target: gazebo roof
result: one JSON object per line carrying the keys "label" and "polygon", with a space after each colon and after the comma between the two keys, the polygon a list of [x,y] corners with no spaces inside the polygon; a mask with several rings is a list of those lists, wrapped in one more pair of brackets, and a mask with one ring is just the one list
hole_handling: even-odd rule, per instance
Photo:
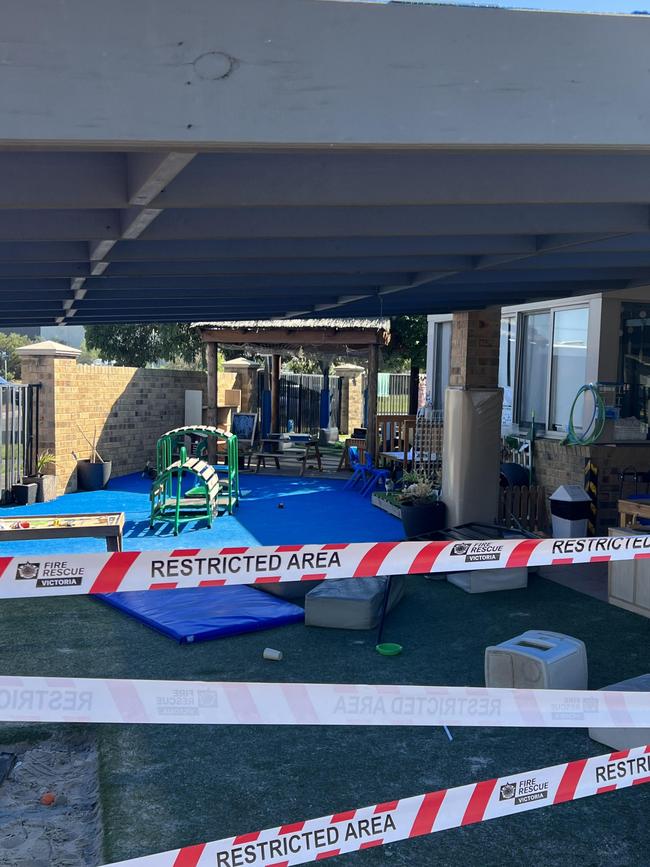
{"label": "gazebo roof", "polygon": [[298,347],[321,348],[340,348],[350,346],[387,345],[390,340],[390,320],[384,319],[336,318],[325,319],[286,319],[226,321],[195,323],[195,327],[200,328],[202,341],[255,348],[259,353],[265,349],[279,350],[285,347],[294,349]]}

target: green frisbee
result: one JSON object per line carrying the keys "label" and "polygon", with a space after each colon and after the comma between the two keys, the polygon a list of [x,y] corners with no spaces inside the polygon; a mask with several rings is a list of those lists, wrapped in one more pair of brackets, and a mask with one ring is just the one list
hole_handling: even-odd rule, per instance
{"label": "green frisbee", "polygon": [[376,645],[376,651],[385,656],[395,656],[401,653],[403,648],[400,644],[392,643],[384,643]]}

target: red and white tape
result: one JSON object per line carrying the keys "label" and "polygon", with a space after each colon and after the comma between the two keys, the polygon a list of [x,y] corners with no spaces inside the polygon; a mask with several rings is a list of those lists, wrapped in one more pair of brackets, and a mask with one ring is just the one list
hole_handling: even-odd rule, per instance
{"label": "red and white tape", "polygon": [[647,728],[650,717],[650,693],[564,690],[527,690],[441,686],[213,682],[26,677],[0,676],[0,722],[207,724],[390,726],[587,727]]}
{"label": "red and white tape", "polygon": [[498,540],[451,542],[393,542],[278,546],[131,552],[34,556],[0,556],[0,598],[17,598],[213,586],[272,583],[286,581],[309,581],[383,575],[438,573],[548,565],[556,565],[650,558],[650,535],[605,538]]}
{"label": "red and white tape", "polygon": [[270,829],[120,862],[112,867],[242,867],[288,867],[467,825],[563,803],[636,785],[650,782],[650,747],[641,747],[618,753],[608,754],[417,796],[285,825]]}

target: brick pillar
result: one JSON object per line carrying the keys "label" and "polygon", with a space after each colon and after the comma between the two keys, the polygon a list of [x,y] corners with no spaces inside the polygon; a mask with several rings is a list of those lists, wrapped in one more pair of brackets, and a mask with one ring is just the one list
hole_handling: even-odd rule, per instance
{"label": "brick pillar", "polygon": [[57,475],[56,490],[57,495],[65,492],[68,478],[76,463],[70,453],[70,438],[67,431],[77,423],[74,407],[58,406],[57,393],[60,388],[66,386],[76,367],[79,350],[50,340],[18,348],[17,353],[21,360],[21,381],[25,384],[40,384],[39,403],[39,451],[49,450],[55,455],[56,461],[55,466],[46,468],[46,473]]}
{"label": "brick pillar", "polygon": [[364,367],[353,364],[343,364],[331,369],[332,375],[339,376],[342,380],[340,431],[341,433],[350,435],[355,427],[363,427],[363,387]]}
{"label": "brick pillar", "polygon": [[474,521],[493,523],[497,515],[499,485],[502,391],[498,387],[498,373],[500,330],[500,308],[492,308],[488,310],[454,312],[452,329],[450,385],[445,396],[443,455],[443,499],[448,507],[447,523],[452,526]]}
{"label": "brick pillar", "polygon": [[241,389],[241,412],[255,412],[258,407],[257,382],[257,373],[260,367],[258,363],[245,358],[237,358],[224,363],[223,368],[224,374],[221,378],[224,382],[224,389]]}
{"label": "brick pillar", "polygon": [[476,310],[453,313],[451,346],[450,387],[469,389],[498,388],[499,352],[501,308],[491,308],[486,310]]}

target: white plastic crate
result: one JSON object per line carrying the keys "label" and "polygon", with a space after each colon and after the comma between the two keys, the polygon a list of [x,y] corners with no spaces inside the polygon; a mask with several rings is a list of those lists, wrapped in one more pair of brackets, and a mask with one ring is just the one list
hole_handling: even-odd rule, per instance
{"label": "white plastic crate", "polygon": [[485,653],[485,682],[488,687],[543,689],[586,689],[588,677],[586,646],[581,640],[564,634],[535,630],[530,630],[498,645],[487,647]]}

